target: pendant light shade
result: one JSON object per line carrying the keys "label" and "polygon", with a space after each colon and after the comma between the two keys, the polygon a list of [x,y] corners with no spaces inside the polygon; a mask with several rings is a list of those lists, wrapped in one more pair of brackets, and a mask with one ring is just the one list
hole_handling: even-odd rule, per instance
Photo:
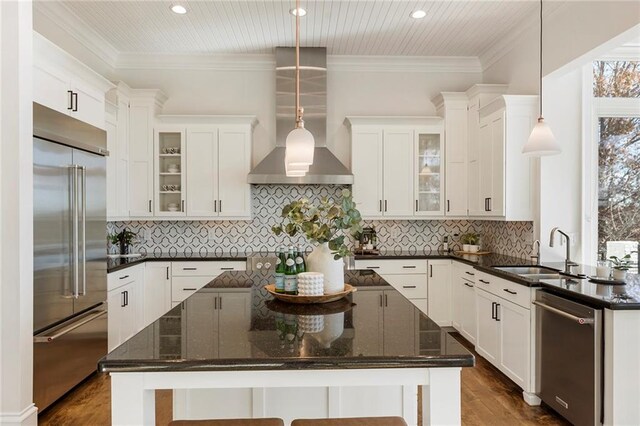
{"label": "pendant light shade", "polygon": [[313,163],[315,144],[313,135],[303,127],[294,128],[287,136],[286,141],[286,156],[288,164],[295,166],[306,165],[307,167]]}
{"label": "pendant light shade", "polygon": [[543,88],[542,84],[543,80],[543,23],[542,0],[540,0],[540,24],[539,57],[540,61],[539,84],[539,104],[540,112],[538,122],[534,127],[525,145],[523,146],[522,153],[528,156],[537,157],[555,155],[560,153],[561,149],[554,136],[549,126],[545,123],[542,115],[543,105]]}
{"label": "pendant light shade", "polygon": [[[285,162],[286,176],[293,177],[305,176],[309,169],[309,166],[313,163],[315,147],[315,143],[313,135],[309,131],[304,128],[304,123],[303,118],[304,110],[300,105],[300,40],[300,13],[295,13],[296,25],[296,56],[295,79],[296,115],[295,128],[288,134],[286,139]],[[296,10],[300,11],[300,0],[296,0]]]}
{"label": "pendant light shade", "polygon": [[559,154],[561,150],[549,126],[545,123],[543,118],[539,118],[537,123],[522,150],[523,154],[533,156],[547,156]]}

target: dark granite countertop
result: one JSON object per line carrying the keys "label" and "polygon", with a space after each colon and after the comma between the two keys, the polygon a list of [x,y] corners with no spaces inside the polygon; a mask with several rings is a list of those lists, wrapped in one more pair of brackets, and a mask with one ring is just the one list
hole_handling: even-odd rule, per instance
{"label": "dark granite countertop", "polygon": [[[463,346],[421,312],[373,270],[345,272],[345,281],[355,286],[357,291],[344,300],[320,305],[294,305],[275,301],[263,287],[273,280],[272,272],[263,271],[245,272],[226,272],[104,357],[99,363],[99,370],[105,372],[268,370],[461,367],[474,366],[475,358]],[[392,315],[381,315],[382,311],[392,311]]]}
{"label": "dark granite countertop", "polygon": [[140,257],[128,258],[108,258],[107,263],[107,272],[111,273],[131,266],[149,261],[236,261],[245,261],[249,255],[242,253],[229,253],[225,252],[215,253],[209,253],[205,255],[201,255],[198,253],[178,253],[171,252],[167,253],[163,252],[161,253],[154,253],[144,254]]}

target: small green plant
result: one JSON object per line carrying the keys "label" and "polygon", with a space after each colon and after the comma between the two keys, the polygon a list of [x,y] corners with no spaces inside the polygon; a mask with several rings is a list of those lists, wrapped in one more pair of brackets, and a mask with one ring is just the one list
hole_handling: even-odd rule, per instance
{"label": "small green plant", "polygon": [[630,269],[631,265],[631,256],[632,255],[628,254],[620,258],[620,257],[615,256],[610,256],[609,260],[610,259],[614,265],[613,267],[614,269],[626,271]]}
{"label": "small green plant", "polygon": [[277,237],[284,232],[292,237],[299,233],[303,233],[309,241],[320,244],[328,243],[336,260],[352,254],[345,243],[345,236],[343,231],[348,231],[350,235],[354,237],[363,231],[361,215],[352,199],[352,194],[348,189],[344,189],[341,194],[342,198],[337,202],[326,198],[322,198],[319,205],[313,205],[307,198],[295,201],[283,207],[281,215],[284,219],[282,224],[271,228]]}
{"label": "small green plant", "polygon": [[462,243],[464,244],[473,245],[477,245],[479,242],[480,237],[479,234],[475,233],[467,233],[462,236]]}
{"label": "small green plant", "polygon": [[137,234],[133,232],[129,231],[125,229],[119,233],[112,234],[108,235],[108,241],[112,244],[120,246],[120,254],[127,254],[127,249],[133,242]]}

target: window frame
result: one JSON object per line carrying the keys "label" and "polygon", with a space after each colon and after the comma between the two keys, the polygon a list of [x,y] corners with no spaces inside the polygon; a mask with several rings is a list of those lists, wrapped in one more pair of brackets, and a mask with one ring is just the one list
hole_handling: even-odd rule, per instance
{"label": "window frame", "polygon": [[583,202],[582,229],[583,240],[582,249],[582,262],[586,264],[594,264],[598,257],[598,200],[599,182],[598,178],[599,150],[599,120],[603,117],[640,117],[640,98],[594,97],[593,92],[593,62],[602,61],[640,61],[637,55],[633,56],[623,54],[620,51],[619,55],[602,57],[590,63],[583,68],[583,137],[584,141],[583,150],[583,181],[582,198]]}

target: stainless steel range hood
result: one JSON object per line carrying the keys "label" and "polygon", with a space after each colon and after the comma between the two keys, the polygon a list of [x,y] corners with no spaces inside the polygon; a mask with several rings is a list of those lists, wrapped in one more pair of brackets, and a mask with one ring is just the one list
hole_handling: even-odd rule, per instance
{"label": "stainless steel range hood", "polygon": [[284,164],[286,136],[293,129],[295,121],[295,48],[276,48],[276,147],[248,174],[248,182],[254,184],[353,184],[353,175],[335,156],[326,146],[326,86],[326,48],[300,48],[300,94],[301,104],[304,108],[305,127],[313,134],[315,141],[314,163],[310,167],[309,171],[305,177],[287,177]]}

